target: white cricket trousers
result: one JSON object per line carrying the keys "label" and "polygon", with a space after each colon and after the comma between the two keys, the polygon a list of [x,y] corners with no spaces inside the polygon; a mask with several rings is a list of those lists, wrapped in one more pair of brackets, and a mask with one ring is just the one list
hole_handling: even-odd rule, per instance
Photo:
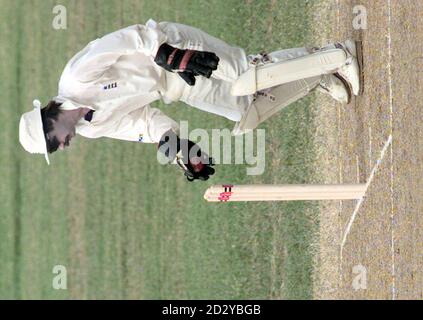
{"label": "white cricket trousers", "polygon": [[[214,52],[220,59],[218,68],[209,79],[201,76],[196,77],[196,82],[195,86],[190,86],[175,73],[166,72],[166,90],[162,94],[164,101],[168,103],[179,100],[198,109],[224,117],[235,122],[240,121],[249,106],[253,102],[254,96],[232,96],[230,92],[233,82],[249,68],[249,61],[255,56],[247,56],[242,48],[234,47],[196,28],[180,24],[162,21],[159,25],[168,38],[168,43],[179,48]],[[280,100],[282,104],[288,105],[303,97],[318,85],[321,77],[314,77],[308,81],[298,80],[278,86],[278,91],[283,95],[286,91],[286,99]],[[271,52],[269,55],[274,62],[297,58],[309,54],[309,50],[304,47]]]}

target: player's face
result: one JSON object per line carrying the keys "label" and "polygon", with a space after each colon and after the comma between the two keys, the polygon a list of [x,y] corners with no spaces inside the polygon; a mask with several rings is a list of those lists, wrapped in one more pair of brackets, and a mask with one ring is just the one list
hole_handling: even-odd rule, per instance
{"label": "player's face", "polygon": [[52,146],[51,151],[52,153],[58,149],[63,150],[68,147],[71,140],[75,135],[75,127],[74,123],[67,113],[61,113],[56,120],[52,120],[54,129],[47,134],[48,143]]}

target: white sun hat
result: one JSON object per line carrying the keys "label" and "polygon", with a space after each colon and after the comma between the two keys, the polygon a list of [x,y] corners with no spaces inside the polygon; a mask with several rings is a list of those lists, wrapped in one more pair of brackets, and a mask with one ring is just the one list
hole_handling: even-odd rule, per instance
{"label": "white sun hat", "polygon": [[48,165],[50,164],[45,136],[43,128],[41,113],[41,102],[38,100],[34,100],[33,105],[34,109],[33,110],[23,114],[21,117],[19,127],[19,140],[24,149],[30,153],[34,154],[44,154],[46,160]]}

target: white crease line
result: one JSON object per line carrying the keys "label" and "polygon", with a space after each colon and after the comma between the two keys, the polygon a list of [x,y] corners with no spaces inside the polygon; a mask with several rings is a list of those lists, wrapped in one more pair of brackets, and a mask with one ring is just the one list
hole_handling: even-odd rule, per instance
{"label": "white crease line", "polygon": [[337,24],[338,28],[336,29],[340,30],[340,27],[339,29],[340,25],[340,3],[339,1],[341,0],[336,0],[337,12]]}
{"label": "white crease line", "polygon": [[357,175],[357,184],[360,184],[360,172],[359,161],[359,157],[357,153],[356,156],[356,165],[357,173],[356,171]]}
{"label": "white crease line", "polygon": [[[343,166],[342,159],[341,128],[341,108],[338,103],[338,162],[339,170],[338,174],[339,184],[343,184]],[[338,225],[339,235],[342,235],[342,220],[341,218],[343,210],[343,201],[341,200],[340,199],[339,204]],[[339,278],[341,284],[342,278],[342,264],[343,266],[342,254],[340,255],[339,266]]]}
{"label": "white crease line", "polygon": [[[390,177],[391,207],[391,259],[392,291],[392,300],[396,300],[396,288],[395,265],[395,254],[394,231],[394,201],[393,197],[394,191],[394,170],[393,147],[391,147],[390,160],[391,160]],[[392,138],[393,132],[393,89],[392,66],[392,39],[391,35],[392,15],[392,11],[391,0],[387,0],[388,12],[388,62],[387,66],[388,68],[389,90],[390,119],[390,135]]]}
{"label": "white crease line", "polygon": [[340,256],[342,260],[343,249],[352,226],[358,212],[360,208],[366,197],[366,194],[368,189],[374,178],[377,171],[385,156],[385,154],[392,142],[392,135],[390,135],[383,148],[381,152],[381,156],[380,157],[373,168],[371,173],[366,183],[365,190],[363,197],[357,202],[355,209],[352,214],[349,221],[344,233],[343,239],[341,243],[341,252]]}
{"label": "white crease line", "polygon": [[369,168],[371,172],[372,158],[372,129],[370,125],[369,128]]}
{"label": "white crease line", "polygon": [[[343,177],[342,173],[343,169],[342,161],[342,157],[341,134],[341,108],[339,103],[337,108],[338,114],[338,154],[339,176],[339,183],[342,184],[343,182]],[[339,33],[340,27],[340,0],[336,0],[336,30],[338,30],[338,38],[340,35],[340,31]],[[342,224],[341,217],[343,209],[343,202],[341,199],[339,202],[338,226],[340,236],[342,233]],[[339,261],[339,279],[341,284],[342,278],[342,254]]]}

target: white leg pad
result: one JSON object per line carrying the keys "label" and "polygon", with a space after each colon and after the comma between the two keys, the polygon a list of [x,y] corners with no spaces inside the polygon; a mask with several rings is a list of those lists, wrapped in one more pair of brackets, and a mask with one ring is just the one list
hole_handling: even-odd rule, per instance
{"label": "white leg pad", "polygon": [[253,65],[232,84],[231,94],[235,96],[241,96],[253,94],[258,91],[294,81],[307,78],[318,76],[325,74],[332,73],[344,65],[347,59],[347,55],[345,51],[341,49],[330,49],[292,59],[257,66]]}
{"label": "white leg pad", "polygon": [[252,102],[240,121],[236,123],[234,130],[232,132],[233,135],[238,135],[243,134],[256,128],[261,123],[265,121],[278,112],[289,105],[305,96],[319,84],[321,80],[321,76],[317,76],[311,78],[303,79],[277,86],[271,89],[268,94],[273,96],[274,100],[270,100],[265,96],[258,96],[254,102]]}

